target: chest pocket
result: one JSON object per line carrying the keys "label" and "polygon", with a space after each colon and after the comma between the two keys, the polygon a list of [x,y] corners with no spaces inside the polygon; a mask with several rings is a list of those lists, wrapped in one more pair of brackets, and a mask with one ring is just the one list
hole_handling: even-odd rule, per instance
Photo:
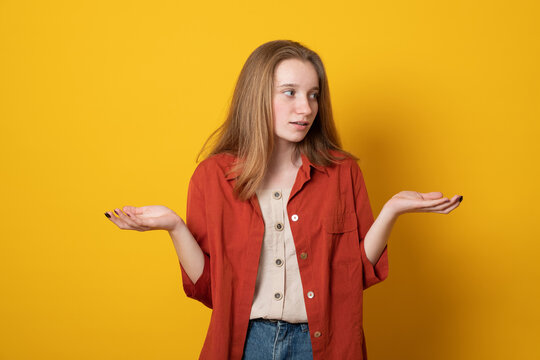
{"label": "chest pocket", "polygon": [[[345,279],[353,280],[349,266],[356,269],[361,260],[361,252],[359,240],[357,217],[354,212],[349,212],[324,218],[323,226],[325,231],[325,235],[328,254],[333,272],[341,274],[341,282]],[[345,293],[350,290],[344,290]],[[345,283],[349,283],[347,280]]]}
{"label": "chest pocket", "polygon": [[350,212],[352,213],[347,213],[326,217],[323,224],[326,232],[333,234],[337,234],[344,233],[356,230],[358,225],[357,224],[357,218],[355,212]]}

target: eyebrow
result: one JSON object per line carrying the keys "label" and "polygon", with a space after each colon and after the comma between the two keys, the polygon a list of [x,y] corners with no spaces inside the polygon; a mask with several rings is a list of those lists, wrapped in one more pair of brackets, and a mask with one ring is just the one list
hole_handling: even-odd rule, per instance
{"label": "eyebrow", "polygon": [[[293,83],[285,83],[287,84],[282,84],[277,86],[278,88],[285,87],[297,87],[300,85]],[[319,90],[319,88],[320,87],[316,86],[310,89],[311,90]]]}

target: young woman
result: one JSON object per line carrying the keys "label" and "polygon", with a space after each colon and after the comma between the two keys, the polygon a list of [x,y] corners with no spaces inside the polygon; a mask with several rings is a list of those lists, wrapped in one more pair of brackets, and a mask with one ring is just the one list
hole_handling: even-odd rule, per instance
{"label": "young woman", "polygon": [[362,323],[363,290],[385,279],[388,271],[387,239],[398,216],[408,212],[448,213],[458,206],[463,197],[446,198],[439,192],[423,193],[404,191],[392,196],[374,221],[363,176],[355,157],[341,149],[332,115],[327,76],[321,59],[315,52],[294,41],[272,41],[259,46],[249,57],[240,73],[226,122],[210,137],[216,140],[209,156],[198,165],[191,179],[188,192],[186,222],[166,206],[123,207],[105,215],[120,228],[141,231],[161,229],[169,232],[178,255],[185,294],[214,309],[200,359],[366,359],[366,352]]}

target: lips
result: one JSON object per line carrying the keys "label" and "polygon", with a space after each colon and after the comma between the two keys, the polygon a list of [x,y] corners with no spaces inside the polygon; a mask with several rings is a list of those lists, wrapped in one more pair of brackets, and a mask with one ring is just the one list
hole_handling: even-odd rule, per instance
{"label": "lips", "polygon": [[290,124],[292,124],[307,127],[305,126],[309,125],[309,122],[303,121],[298,121],[296,122],[290,122]]}

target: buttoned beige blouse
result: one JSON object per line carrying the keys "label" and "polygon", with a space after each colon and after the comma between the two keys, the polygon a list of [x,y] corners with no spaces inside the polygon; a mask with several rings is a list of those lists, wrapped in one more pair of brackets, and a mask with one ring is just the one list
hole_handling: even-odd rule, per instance
{"label": "buttoned beige blouse", "polygon": [[296,255],[296,251],[288,219],[286,206],[291,190],[275,189],[264,189],[256,192],[265,224],[265,229],[256,282],[254,298],[251,310],[250,319],[261,318],[277,320],[282,320],[293,323],[307,322],[307,317],[304,300],[302,284]]}

